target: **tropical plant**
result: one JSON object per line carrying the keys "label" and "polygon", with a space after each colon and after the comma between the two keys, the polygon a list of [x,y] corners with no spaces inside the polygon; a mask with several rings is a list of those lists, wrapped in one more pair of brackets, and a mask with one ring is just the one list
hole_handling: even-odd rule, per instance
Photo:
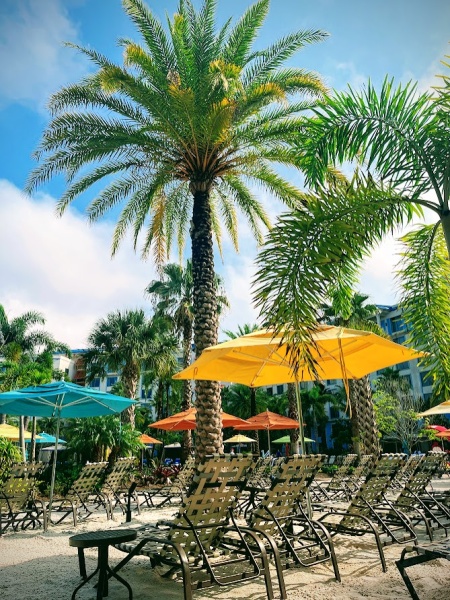
{"label": "tropical plant", "polygon": [[[182,340],[183,356],[183,369],[191,364],[194,318],[192,261],[188,259],[185,268],[175,263],[170,263],[162,268],[163,276],[161,280],[155,280],[151,282],[145,291],[153,300],[156,313],[165,316],[170,316],[173,320],[175,334]],[[224,291],[222,278],[216,274],[215,278],[217,294],[217,311],[219,315],[229,304]],[[186,410],[191,407],[192,393],[191,381],[185,380],[183,384],[183,394],[182,409]],[[191,430],[183,432],[183,451],[185,458],[191,454],[192,442]]]}
{"label": "tropical plant", "polygon": [[[66,173],[68,185],[57,206],[60,215],[74,199],[92,185],[106,179],[106,186],[87,208],[89,219],[95,221],[121,202],[125,202],[114,233],[113,252],[117,250],[127,230],[131,228],[137,245],[140,231],[146,230],[142,253],[153,250],[157,263],[163,262],[175,238],[182,250],[188,227],[191,239],[194,298],[194,340],[197,355],[217,341],[217,307],[214,277],[213,235],[221,249],[220,216],[237,248],[237,207],[247,219],[257,240],[261,241],[260,224],[269,225],[268,217],[249,187],[249,183],[257,183],[289,206],[296,206],[303,198],[301,192],[274,171],[272,164],[295,165],[299,162],[299,151],[292,152],[289,145],[303,122],[301,112],[311,106],[325,88],[316,74],[291,66],[280,70],[281,65],[306,44],[323,40],[326,35],[320,31],[302,31],[286,36],[265,49],[252,50],[252,45],[269,9],[269,0],[257,0],[233,27],[230,19],[216,31],[215,16],[216,0],[205,0],[197,11],[190,0],[181,0],[177,12],[165,30],[142,0],[123,0],[124,9],[143,37],[144,45],[123,39],[125,66],[116,65],[96,51],[78,47],[99,69],[80,83],[69,86],[54,94],[49,105],[53,116],[35,156],[43,162],[31,175],[27,187],[29,191],[58,173]],[[199,457],[222,450],[219,383],[201,381],[196,384],[197,418],[197,453]]]}
{"label": "tropical plant", "polygon": [[2,483],[7,477],[13,464],[22,460],[21,454],[19,448],[15,445],[9,440],[1,436],[0,437],[0,483]]}
{"label": "tropical plant", "polygon": [[376,419],[380,432],[397,440],[401,443],[403,452],[411,454],[413,446],[418,440],[422,426],[416,414],[423,410],[423,400],[413,395],[408,381],[404,378],[400,377],[395,372],[391,375],[386,374],[378,379],[375,384],[374,404]]}
{"label": "tropical plant", "polygon": [[112,463],[120,456],[128,456],[136,453],[142,448],[142,444],[139,440],[140,433],[132,428],[129,423],[121,423],[121,419],[114,415],[76,419],[71,419],[66,422],[65,431],[67,438],[67,448],[77,453],[80,463],[84,465],[85,461],[96,462],[103,461],[107,459]]}
{"label": "tropical plant", "polygon": [[[327,98],[315,111],[315,116],[299,133],[299,142],[307,184],[313,189],[306,202],[306,209],[281,218],[260,258],[258,298],[264,313],[273,323],[286,322],[297,328],[297,355],[301,355],[317,314],[317,307],[338,284],[347,288],[347,303],[363,261],[371,250],[388,234],[408,223],[425,208],[437,217],[435,224],[419,226],[403,238],[403,254],[397,277],[402,290],[401,301],[409,328],[409,344],[429,351],[421,363],[431,371],[434,378],[434,399],[442,401],[450,390],[450,265],[449,261],[450,229],[449,191],[450,187],[450,78],[444,75],[441,88],[420,95],[413,83],[396,86],[387,78],[378,94],[371,82],[360,92],[350,89]],[[349,182],[341,177],[330,180],[330,170],[347,162],[356,161],[357,167],[354,178]]]}
{"label": "tropical plant", "polygon": [[301,398],[303,418],[313,438],[316,431],[321,439],[324,450],[326,446],[325,426],[328,421],[328,415],[324,407],[329,403],[333,406],[337,406],[338,400],[335,395],[326,389],[324,385],[315,383],[310,389],[301,390]]}
{"label": "tropical plant", "polygon": [[[87,380],[91,381],[96,377],[105,377],[108,372],[116,372],[120,375],[125,397],[132,399],[136,399],[140,373],[151,365],[154,369],[158,366],[165,369],[168,364],[174,364],[174,353],[176,349],[176,342],[167,335],[162,341],[161,331],[165,329],[160,318],[148,319],[142,309],[118,311],[108,314],[106,318],[98,321],[89,335],[88,340],[90,346],[84,356],[86,367]],[[134,405],[122,413],[125,419],[134,426]]]}
{"label": "tropical plant", "polygon": [[247,419],[263,411],[268,407],[269,397],[264,388],[255,388],[255,406],[253,409],[253,404],[251,391],[253,388],[240,384],[233,384],[228,386],[224,386],[222,390],[222,404],[225,411],[243,419]]}

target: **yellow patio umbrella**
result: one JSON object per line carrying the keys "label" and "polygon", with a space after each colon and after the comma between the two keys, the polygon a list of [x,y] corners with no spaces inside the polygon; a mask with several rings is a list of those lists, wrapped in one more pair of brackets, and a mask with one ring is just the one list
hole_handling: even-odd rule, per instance
{"label": "yellow patio umbrella", "polygon": [[[18,441],[20,437],[20,432],[19,428],[11,425],[5,424],[0,424],[0,436],[9,439],[13,441]],[[32,435],[29,431],[24,431],[24,440],[31,440]]]}
{"label": "yellow patio umbrella", "polygon": [[[292,368],[293,361],[289,346],[283,337],[289,339],[289,331],[276,335],[270,329],[262,329],[205,349],[199,358],[187,368],[174,375],[174,379],[213,380],[243,384],[253,388],[284,383],[297,383],[301,381],[311,381],[317,379],[306,364],[300,364],[297,372]],[[423,353],[395,343],[370,332],[319,324],[313,334],[311,349],[316,368],[320,379],[358,379],[374,371],[423,356]],[[300,428],[300,442],[304,449],[303,422],[298,384],[296,388]]]}

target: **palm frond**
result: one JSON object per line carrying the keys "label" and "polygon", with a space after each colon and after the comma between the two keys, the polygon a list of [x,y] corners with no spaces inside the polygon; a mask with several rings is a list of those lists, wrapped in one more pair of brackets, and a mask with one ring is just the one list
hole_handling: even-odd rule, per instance
{"label": "palm frond", "polygon": [[450,391],[450,294],[450,264],[441,224],[421,226],[402,238],[404,249],[397,276],[402,291],[401,302],[404,312],[404,318],[408,326],[408,341],[413,347],[425,350],[429,353],[420,363],[429,370],[434,382],[433,391],[434,399],[440,402],[448,398]]}

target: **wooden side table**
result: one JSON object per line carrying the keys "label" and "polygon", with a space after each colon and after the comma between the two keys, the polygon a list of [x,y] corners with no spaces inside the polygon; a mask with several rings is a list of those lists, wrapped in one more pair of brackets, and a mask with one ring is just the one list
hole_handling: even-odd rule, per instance
{"label": "wooden side table", "polygon": [[[108,575],[114,577],[124,585],[128,589],[129,595],[129,600],[132,600],[132,590],[130,585],[120,576],[112,571],[108,562],[108,550],[110,545],[128,542],[134,540],[137,536],[137,531],[130,529],[111,530],[90,532],[74,535],[69,538],[69,545],[78,548],[78,553],[80,572],[83,579],[82,583],[75,589],[72,595],[72,600],[74,600],[77,592],[82,587],[98,572],[99,574],[97,588],[97,600],[101,600],[108,595]],[[84,549],[94,547],[98,548],[98,562],[97,567],[93,573],[87,577],[85,564]]]}

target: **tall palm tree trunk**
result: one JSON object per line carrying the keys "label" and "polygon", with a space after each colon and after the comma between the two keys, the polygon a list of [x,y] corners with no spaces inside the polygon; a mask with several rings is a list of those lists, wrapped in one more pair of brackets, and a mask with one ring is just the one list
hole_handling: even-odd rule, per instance
{"label": "tall palm tree trunk", "polygon": [[[217,343],[218,329],[217,307],[214,264],[211,213],[209,202],[209,195],[205,184],[204,189],[194,189],[193,215],[191,229],[193,285],[194,331],[194,340],[197,358],[204,349]],[[196,448],[197,460],[201,461],[207,454],[222,452],[223,448],[220,387],[218,382],[204,381],[196,381],[196,405],[197,409]]]}
{"label": "tall palm tree trunk", "polygon": [[352,435],[355,450],[358,455],[367,454],[373,454],[377,456],[380,450],[378,431],[376,424],[374,410],[372,394],[369,377],[366,376],[362,378],[349,381],[351,413]]}
{"label": "tall palm tree trunk", "polygon": [[[295,389],[296,384],[290,383],[287,388],[288,406],[288,416],[294,420],[298,421],[298,416],[297,403]],[[299,452],[299,429],[291,429],[289,433],[291,445],[291,453],[293,454]]]}
{"label": "tall palm tree trunk", "polygon": [[[192,331],[192,323],[190,319],[185,319],[183,329],[183,368],[189,367],[191,355]],[[183,380],[183,389],[182,410],[187,410],[191,407],[192,401],[192,395],[191,382],[188,380]],[[184,461],[192,453],[192,434],[190,429],[183,432],[183,446],[182,450]]]}
{"label": "tall palm tree trunk", "polygon": [[[136,397],[139,379],[139,368],[134,366],[128,366],[123,369],[122,374],[122,379],[125,396],[133,401]],[[122,421],[130,424],[133,429],[135,428],[135,405],[133,405],[122,412]]]}

